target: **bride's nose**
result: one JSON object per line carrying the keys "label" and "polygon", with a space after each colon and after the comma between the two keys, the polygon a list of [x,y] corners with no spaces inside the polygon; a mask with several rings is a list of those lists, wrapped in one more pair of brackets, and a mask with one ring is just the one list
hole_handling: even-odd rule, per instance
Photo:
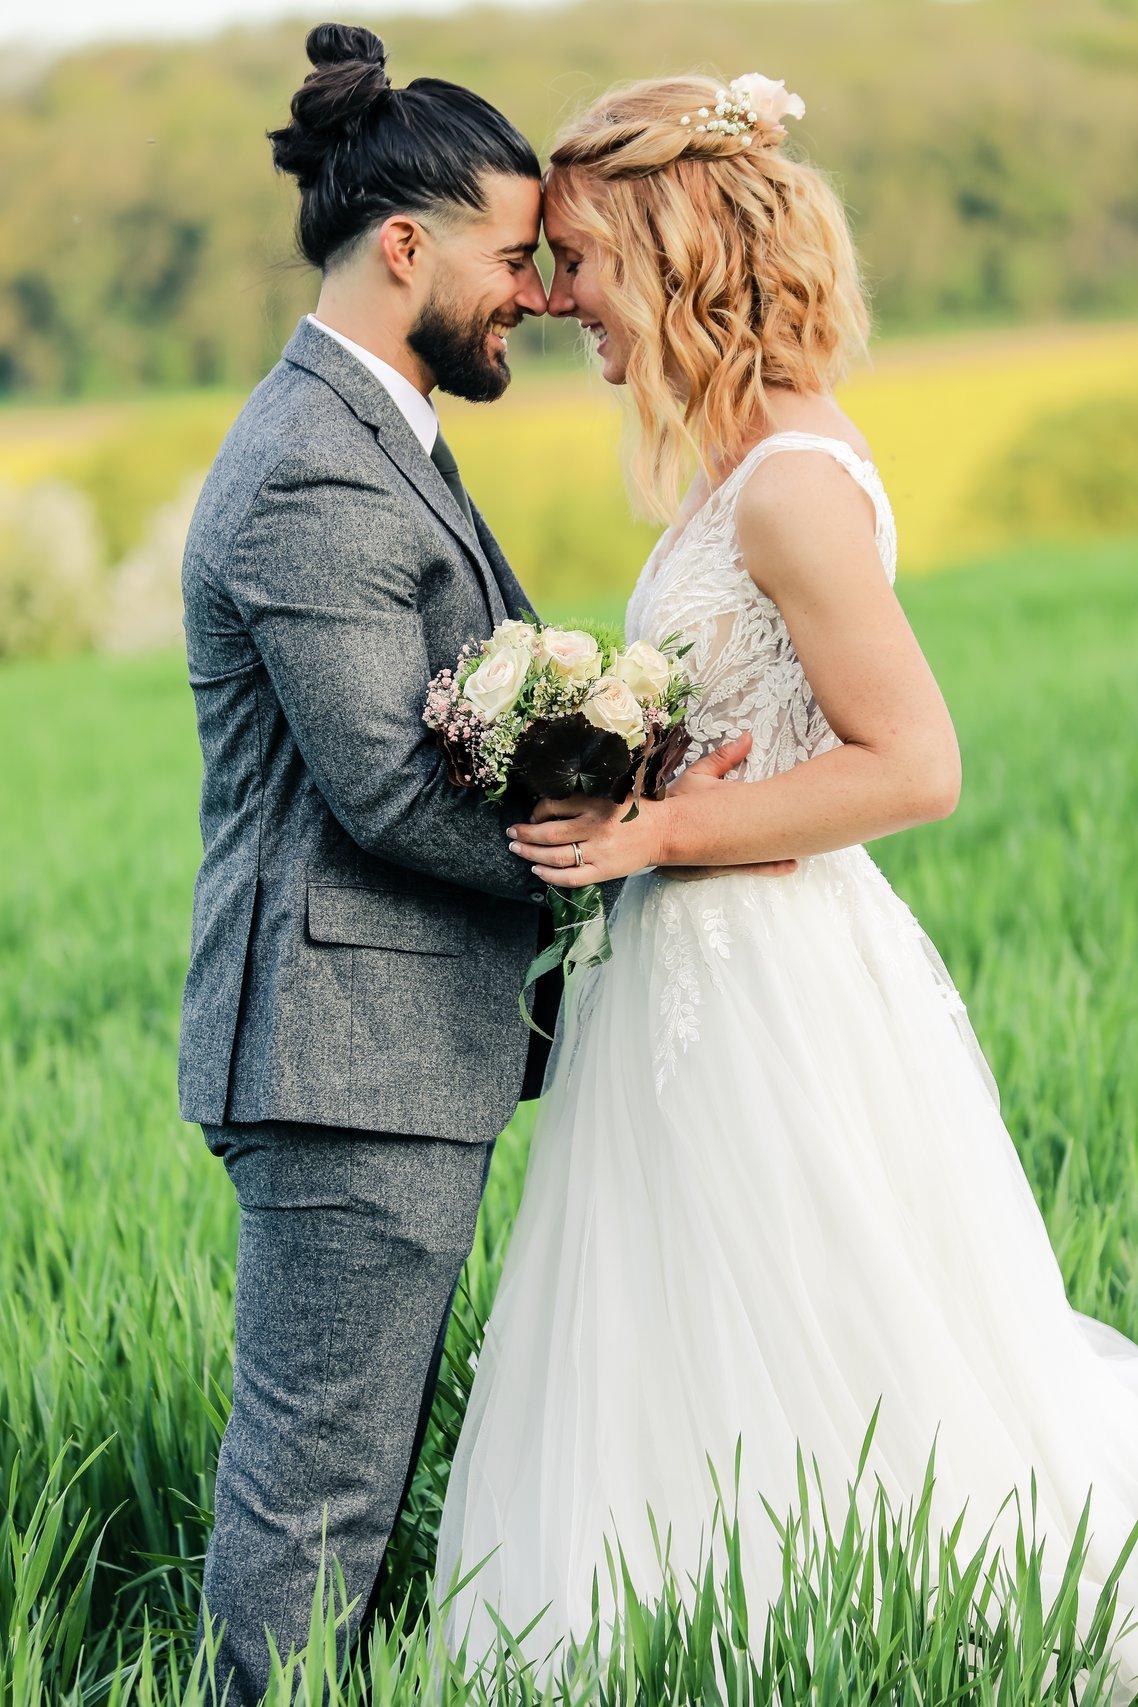
{"label": "bride's nose", "polygon": [[554,317],[567,317],[575,314],[576,306],[573,294],[568,282],[564,281],[558,269],[551,283],[548,295],[548,313]]}

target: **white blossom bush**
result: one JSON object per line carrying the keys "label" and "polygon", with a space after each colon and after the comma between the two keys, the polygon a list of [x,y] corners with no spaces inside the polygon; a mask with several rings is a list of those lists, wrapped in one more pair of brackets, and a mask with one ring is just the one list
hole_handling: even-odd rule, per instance
{"label": "white blossom bush", "polygon": [[96,640],[106,585],[99,530],[94,508],[87,496],[62,481],[50,480],[23,487],[0,482],[0,659],[65,653],[88,648]]}
{"label": "white blossom bush", "polygon": [[175,499],[154,511],[142,542],[125,556],[110,575],[107,599],[99,627],[98,642],[102,649],[114,652],[135,652],[181,644],[183,638],[182,617],[181,566],[186,534],[203,478],[199,473],[186,481]]}

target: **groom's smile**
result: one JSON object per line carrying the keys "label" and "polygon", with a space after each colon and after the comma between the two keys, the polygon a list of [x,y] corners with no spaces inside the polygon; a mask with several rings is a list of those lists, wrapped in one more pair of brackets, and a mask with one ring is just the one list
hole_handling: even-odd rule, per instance
{"label": "groom's smile", "polygon": [[439,388],[474,401],[490,401],[502,394],[511,380],[507,359],[510,334],[526,315],[545,314],[548,299],[534,259],[539,237],[540,186],[531,180],[488,172],[481,183],[486,208],[468,221],[434,233],[430,281],[425,302],[408,332],[408,343]]}

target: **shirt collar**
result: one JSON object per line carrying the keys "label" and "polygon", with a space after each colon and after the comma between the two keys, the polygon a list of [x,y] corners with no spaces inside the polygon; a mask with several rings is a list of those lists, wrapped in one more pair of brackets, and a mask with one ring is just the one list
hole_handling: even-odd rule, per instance
{"label": "shirt collar", "polygon": [[402,414],[427,455],[431,455],[439,430],[438,419],[433,404],[404,375],[370,351],[323,323],[310,313],[306,317],[315,327],[340,344],[369,370],[385,389]]}

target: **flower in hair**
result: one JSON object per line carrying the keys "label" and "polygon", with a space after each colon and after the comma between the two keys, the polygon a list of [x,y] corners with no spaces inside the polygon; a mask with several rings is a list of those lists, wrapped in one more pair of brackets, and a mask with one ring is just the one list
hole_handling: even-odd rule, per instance
{"label": "flower in hair", "polygon": [[804,116],[805,106],[800,96],[786,93],[784,81],[775,82],[757,73],[751,73],[732,81],[728,89],[718,89],[714,110],[702,106],[696,114],[684,114],[678,123],[697,132],[719,133],[738,137],[744,146],[750,146],[754,129],[761,123],[775,131],[781,137],[787,133],[780,119],[788,114],[797,118]]}
{"label": "flower in hair", "polygon": [[777,127],[785,135],[785,127],[781,122],[786,115],[800,120],[805,114],[805,105],[800,95],[786,92],[785,80],[773,80],[754,71],[735,79],[730,83],[730,92],[740,104],[744,104],[757,122],[761,120]]}

